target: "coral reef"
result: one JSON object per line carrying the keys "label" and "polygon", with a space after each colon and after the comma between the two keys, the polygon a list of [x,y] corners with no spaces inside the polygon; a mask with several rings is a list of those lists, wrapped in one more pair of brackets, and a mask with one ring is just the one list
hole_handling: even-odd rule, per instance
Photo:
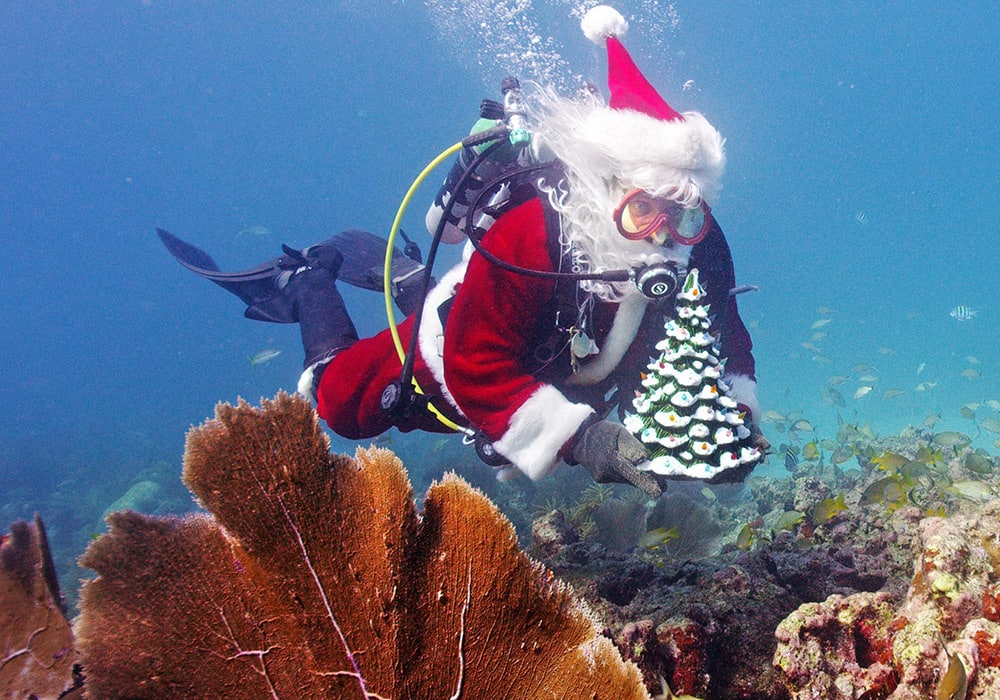
{"label": "coral reef", "polygon": [[75,686],[74,665],[77,659],[72,632],[65,615],[43,524],[37,516],[32,524],[20,520],[11,525],[9,534],[0,537],[0,698],[56,698]]}
{"label": "coral reef", "polygon": [[[647,547],[648,536],[633,537],[631,547],[608,547],[608,539],[589,532],[590,523],[603,520],[602,510],[619,499],[613,492],[588,508],[586,521],[578,520],[579,508],[567,503],[546,519],[561,526],[534,530],[534,551],[550,568],[581,591],[599,613],[624,655],[642,667],[650,691],[661,675],[675,691],[709,699],[750,698],[757,700],[817,697],[932,697],[950,667],[968,678],[969,697],[1000,697],[981,690],[1000,669],[985,665],[1000,662],[1000,586],[992,567],[1000,568],[1000,546],[990,532],[1000,532],[1000,521],[991,524],[991,503],[979,498],[976,483],[993,489],[1000,475],[982,455],[961,442],[944,450],[937,445],[950,437],[917,430],[883,439],[844,423],[836,441],[827,441],[786,479],[751,477],[745,487],[671,483],[671,492],[645,510],[646,536],[668,527],[679,533],[663,546]],[[823,452],[853,454],[857,468],[825,463]],[[907,488],[903,496],[871,488],[887,479]],[[634,513],[616,524],[617,530],[634,532]],[[896,658],[900,653],[912,658],[905,671]],[[955,513],[953,523],[928,514]],[[973,512],[986,521],[962,521]],[[922,562],[914,579],[914,559]]]}
{"label": "coral reef", "polygon": [[890,627],[894,613],[890,597],[883,593],[859,593],[849,596],[833,595],[821,603],[808,603],[801,606],[779,625],[776,632],[778,644],[773,663],[785,674],[787,687],[794,698],[820,700],[853,700],[860,697],[887,697],[897,686],[896,674],[891,662]]}
{"label": "coral reef", "polygon": [[215,419],[189,433],[183,479],[209,514],[180,517],[150,517],[131,512],[111,514],[108,533],[91,544],[81,561],[100,575],[84,585],[77,629],[89,694],[98,697],[375,697],[648,698],[637,667],[624,661],[610,640],[602,636],[588,608],[548,571],[520,552],[513,528],[488,499],[451,474],[430,488],[419,516],[405,471],[393,454],[384,449],[359,450],[355,459],[333,456],[312,410],[305,401],[282,394],[259,408],[219,405]]}
{"label": "coral reef", "polygon": [[[216,419],[190,434],[183,478],[209,513],[178,518],[112,513],[110,534],[93,542],[83,560],[101,575],[85,587],[85,611],[78,628],[91,695],[257,697],[545,697],[548,690],[562,697],[647,697],[668,685],[678,696],[718,700],[1000,698],[1000,534],[1000,460],[972,446],[963,434],[912,428],[884,439],[857,425],[841,422],[836,439],[820,439],[806,419],[786,417],[789,438],[807,443],[781,451],[787,477],[751,476],[745,484],[671,483],[669,493],[653,503],[629,488],[593,484],[583,470],[566,469],[554,480],[495,483],[490,470],[465,469],[501,502],[543,568],[520,553],[511,525],[480,493],[450,474],[431,486],[420,514],[407,475],[391,452],[374,449],[334,458],[307,404],[283,396],[259,409],[221,406]],[[34,536],[20,523],[4,541],[5,561],[25,560],[16,544]],[[0,678],[28,656],[24,642],[12,640],[0,667]],[[421,463],[417,478],[431,482],[428,465]],[[146,477],[120,483],[122,494]],[[36,663],[28,673],[48,672]]]}
{"label": "coral reef", "polygon": [[734,551],[700,560],[681,560],[657,553],[655,561],[647,552],[618,552],[586,539],[562,545],[549,541],[535,551],[557,551],[544,559],[547,565],[585,595],[607,625],[607,632],[619,645],[623,655],[643,669],[648,689],[655,690],[661,675],[675,692],[703,698],[753,698],[761,700],[787,698],[785,687],[771,665],[774,631],[780,621],[803,601],[788,580],[778,579],[770,551],[764,548],[746,552]]}
{"label": "coral reef", "polygon": [[916,557],[913,578],[902,605],[893,606],[885,593],[874,597],[861,593],[846,597],[833,596],[821,604],[803,605],[779,626],[775,665],[782,670],[793,699],[881,697],[902,700],[933,697],[956,699],[1000,697],[1000,533],[1000,501],[994,500],[946,518],[930,517],[919,520],[920,550]]}

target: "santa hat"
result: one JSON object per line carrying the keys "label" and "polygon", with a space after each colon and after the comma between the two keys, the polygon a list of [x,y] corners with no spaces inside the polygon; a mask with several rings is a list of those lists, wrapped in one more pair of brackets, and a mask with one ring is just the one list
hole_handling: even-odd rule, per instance
{"label": "santa hat", "polygon": [[581,135],[615,160],[615,170],[633,181],[629,184],[652,191],[676,189],[682,198],[693,200],[698,196],[710,198],[719,186],[725,163],[724,140],[699,112],[679,113],[659,94],[638,68],[621,41],[628,28],[627,22],[619,12],[604,4],[588,10],[581,23],[582,32],[595,44],[605,44],[608,54],[608,85],[610,97],[607,107],[595,110],[589,117]]}

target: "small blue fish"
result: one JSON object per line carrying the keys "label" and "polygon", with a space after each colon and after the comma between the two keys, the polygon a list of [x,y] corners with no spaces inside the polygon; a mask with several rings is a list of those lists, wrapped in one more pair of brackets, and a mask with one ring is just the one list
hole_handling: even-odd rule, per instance
{"label": "small blue fish", "polygon": [[964,305],[959,305],[952,309],[949,315],[959,321],[967,321],[977,317],[978,311],[970,308]]}
{"label": "small blue fish", "polygon": [[247,356],[252,370],[256,368],[256,366],[265,365],[277,357],[281,354],[281,350],[275,349],[262,349],[252,356]]}

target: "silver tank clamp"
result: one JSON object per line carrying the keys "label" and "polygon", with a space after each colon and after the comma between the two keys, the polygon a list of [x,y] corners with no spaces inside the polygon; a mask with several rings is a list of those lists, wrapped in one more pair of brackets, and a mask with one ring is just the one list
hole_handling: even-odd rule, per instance
{"label": "silver tank clamp", "polygon": [[496,468],[508,466],[511,464],[507,458],[497,452],[492,442],[481,432],[476,432],[472,439],[475,450],[480,460],[489,466]]}

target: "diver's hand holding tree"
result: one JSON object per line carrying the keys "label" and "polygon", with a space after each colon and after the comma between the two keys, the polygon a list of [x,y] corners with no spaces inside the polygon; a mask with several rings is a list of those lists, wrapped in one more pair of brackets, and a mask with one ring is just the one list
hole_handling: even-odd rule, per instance
{"label": "diver's hand holding tree", "polygon": [[573,460],[585,468],[597,483],[627,483],[640,489],[652,498],[658,498],[662,493],[662,489],[656,479],[647,472],[639,471],[635,466],[649,459],[649,455],[645,447],[619,423],[595,418],[587,423],[581,428],[572,451]]}

